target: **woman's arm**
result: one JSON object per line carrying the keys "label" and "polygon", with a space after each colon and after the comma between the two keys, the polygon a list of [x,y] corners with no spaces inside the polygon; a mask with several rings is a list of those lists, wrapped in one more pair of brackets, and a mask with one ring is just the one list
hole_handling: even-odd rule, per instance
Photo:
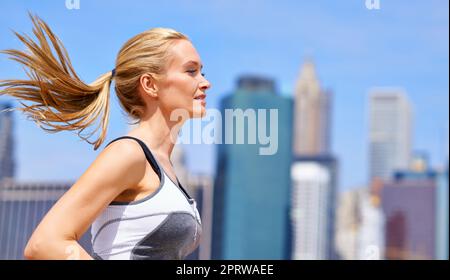
{"label": "woman's arm", "polygon": [[93,259],[77,242],[87,230],[98,215],[121,193],[127,189],[135,187],[145,176],[146,160],[141,148],[135,141],[121,140],[113,143],[101,152],[93,163],[79,179],[57,202],[45,216],[33,233],[24,251],[25,259]]}

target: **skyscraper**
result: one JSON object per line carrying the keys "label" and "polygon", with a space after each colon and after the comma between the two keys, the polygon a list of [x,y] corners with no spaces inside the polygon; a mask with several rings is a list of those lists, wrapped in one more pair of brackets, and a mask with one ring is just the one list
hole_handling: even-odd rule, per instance
{"label": "skyscraper", "polygon": [[[11,111],[7,111],[12,108],[10,104],[4,103],[6,104],[0,104],[0,181],[4,178],[13,178],[15,171],[15,164],[13,156],[14,150],[13,125],[13,116]],[[6,111],[2,112],[3,110],[7,110]]]}
{"label": "skyscraper", "polygon": [[376,177],[384,180],[391,178],[395,170],[406,170],[409,166],[410,162],[411,144],[411,127],[412,117],[411,106],[404,92],[399,89],[380,88],[378,89],[373,89],[369,96],[370,118],[369,138],[370,146],[369,150],[370,164],[370,180]]}
{"label": "skyscraper", "polygon": [[336,186],[337,178],[336,179],[337,169],[335,158],[329,156],[315,157],[309,157],[295,158],[291,171],[293,183],[292,188],[292,203],[291,214],[293,251],[292,255],[292,259],[322,260],[335,258],[334,243]]}
{"label": "skyscraper", "polygon": [[337,213],[336,230],[336,249],[341,259],[350,260],[378,260],[384,258],[384,217],[380,203],[380,199],[376,193],[370,189],[365,187],[345,192],[340,197]]}
{"label": "skyscraper", "polygon": [[436,204],[436,259],[445,260],[449,260],[449,187],[448,166],[446,170],[439,173],[437,181]]}
{"label": "skyscraper", "polygon": [[407,171],[398,171],[394,174],[393,179],[385,183],[382,189],[382,206],[386,221],[385,233],[386,249],[386,259],[435,259],[436,227],[436,172],[427,169],[423,172]]}
{"label": "skyscraper", "polygon": [[303,65],[295,88],[294,96],[295,100],[294,115],[294,137],[293,141],[294,155],[299,156],[306,156],[328,154],[330,142],[331,106],[331,91],[324,91],[321,87],[316,73],[315,66],[311,60],[307,60]]}
{"label": "skyscraper", "polygon": [[359,205],[360,196],[358,191],[354,190],[341,193],[337,202],[336,219],[335,247],[340,260],[354,260],[358,259],[358,246],[357,241],[360,222]]}
{"label": "skyscraper", "polygon": [[[19,260],[24,258],[23,253],[26,245],[33,232],[42,219],[59,198],[71,187],[72,183],[37,183],[33,182],[27,183],[18,183],[11,180],[4,180],[0,185],[0,259]],[[88,253],[92,253],[90,238],[90,229],[88,229],[78,242]]]}
{"label": "skyscraper", "polygon": [[385,217],[381,205],[381,197],[382,181],[374,180],[369,188],[361,190],[358,210],[359,222],[357,246],[358,247],[357,256],[359,260],[380,260],[385,259]]}
{"label": "skyscraper", "polygon": [[[260,77],[245,76],[238,79],[238,86],[234,93],[225,97],[221,102],[222,125],[225,131],[222,138],[222,144],[218,146],[218,161],[214,191],[213,242],[212,253],[212,259],[290,259],[289,228],[289,217],[290,171],[292,148],[292,135],[291,131],[292,123],[292,103],[290,99],[278,96],[273,80]],[[270,143],[251,143],[252,133],[276,136],[277,148],[274,154],[260,154],[262,146],[267,147]],[[225,140],[229,132],[233,132],[232,137],[239,138],[247,134],[247,142],[241,144],[237,140],[227,144]],[[235,113],[241,113],[246,116],[244,121],[235,118],[227,120],[226,115],[230,112]]]}

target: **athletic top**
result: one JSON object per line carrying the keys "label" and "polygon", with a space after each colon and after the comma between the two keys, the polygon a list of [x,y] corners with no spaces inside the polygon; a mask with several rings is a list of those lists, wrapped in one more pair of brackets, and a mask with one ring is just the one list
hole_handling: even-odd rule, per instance
{"label": "athletic top", "polygon": [[177,179],[178,184],[174,183],[154,157],[144,142],[134,137],[124,136],[111,141],[108,145],[115,141],[126,138],[136,140],[142,148],[148,161],[160,179],[159,188],[146,197],[136,201],[128,202],[111,202],[103,212],[96,218],[91,227],[93,255],[95,259],[111,260],[116,259],[126,260],[183,259],[191,253],[198,247],[202,230],[200,217],[196,205],[196,201],[189,196]]}

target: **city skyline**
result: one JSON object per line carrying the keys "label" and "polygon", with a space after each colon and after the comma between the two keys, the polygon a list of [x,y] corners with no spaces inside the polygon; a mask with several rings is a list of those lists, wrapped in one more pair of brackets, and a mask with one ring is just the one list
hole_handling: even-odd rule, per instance
{"label": "city skyline", "polygon": [[[236,2],[194,3],[178,1],[179,10],[173,11],[170,2],[152,6],[154,13],[147,13],[145,1],[135,1],[133,6],[128,6],[133,17],[121,13],[127,3],[82,0],[80,10],[67,10],[63,1],[42,1],[38,4],[19,1],[2,2],[3,8],[9,11],[0,21],[0,43],[0,49],[21,47],[9,29],[31,34],[27,10],[36,13],[48,22],[65,44],[76,70],[87,82],[112,68],[118,48],[132,35],[154,26],[168,26],[178,29],[191,37],[203,60],[207,77],[214,83],[208,98],[208,107],[217,108],[218,100],[234,88],[234,79],[247,72],[273,77],[279,82],[282,95],[292,95],[299,68],[306,56],[313,57],[321,84],[333,90],[332,152],[339,159],[342,171],[339,189],[343,190],[365,184],[368,172],[367,115],[367,92],[374,86],[402,86],[411,98],[417,116],[413,138],[413,150],[428,150],[433,167],[447,162],[448,154],[448,110],[448,82],[448,1],[428,1],[424,3],[412,3],[405,1],[383,2],[380,10],[367,10],[363,1],[336,3],[318,1],[313,3],[289,1],[275,4],[268,2],[239,3],[240,9],[235,10]],[[47,134],[19,114],[14,114],[16,130],[13,134],[17,140],[17,178],[22,181],[37,180],[74,180],[83,173],[98,153],[72,133]],[[215,149],[212,145],[186,145],[187,164],[191,171],[213,174],[216,160]],[[114,95],[108,140],[126,133],[126,126]],[[3,56],[0,59],[1,78],[22,76],[22,70]],[[111,19],[120,16],[125,20],[119,23],[112,23]],[[86,45],[90,41],[103,41],[104,45]],[[103,21],[98,20],[98,9],[104,10]],[[237,14],[234,21],[229,21],[229,13]]]}
{"label": "city skyline", "polygon": [[[9,29],[31,35],[29,11],[45,20],[66,46],[77,73],[87,82],[112,69],[117,51],[129,37],[153,27],[170,27],[187,34],[200,54],[203,70],[213,87],[207,91],[207,117],[203,120],[191,120],[183,127],[180,138],[184,138],[186,130],[204,125],[212,117],[222,141],[213,145],[192,143],[174,146],[170,160],[187,196],[194,196],[202,221],[202,242],[188,259],[448,259],[448,195],[448,63],[448,1],[435,0],[424,3],[381,0],[381,9],[367,9],[365,2],[297,1],[276,2],[251,0],[245,3],[220,1],[214,2],[180,0],[154,4],[150,13],[148,1],[138,0],[129,3],[80,0],[81,8],[69,9],[66,1],[44,0],[38,3],[7,1],[0,5],[9,12],[0,21],[0,49],[23,48]],[[61,195],[87,168],[108,142],[127,133],[134,125],[128,125],[112,90],[109,132],[98,152],[72,132],[48,134],[18,112],[0,114],[0,204],[3,228],[1,247],[4,258],[21,258],[27,236],[56,199],[49,194]],[[266,108],[276,108],[276,153],[266,157],[257,152],[264,141],[252,146],[251,135],[272,135],[272,114],[266,121],[265,129],[258,123],[253,134],[255,108],[265,112]],[[24,77],[19,66],[0,54],[0,79]],[[246,126],[227,122],[223,111],[237,109],[250,110]],[[226,145],[227,131],[236,129],[233,137],[247,139],[242,145]],[[9,104],[19,106],[17,101],[1,96],[0,110]],[[43,209],[38,216],[27,215],[33,209]],[[222,116],[218,119],[211,115],[214,110]]]}

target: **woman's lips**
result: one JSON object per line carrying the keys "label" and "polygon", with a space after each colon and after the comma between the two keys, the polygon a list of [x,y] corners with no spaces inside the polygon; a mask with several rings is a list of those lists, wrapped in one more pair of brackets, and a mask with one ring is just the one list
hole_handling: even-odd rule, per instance
{"label": "woman's lips", "polygon": [[206,96],[205,94],[202,94],[194,98],[194,100],[202,101],[201,102],[202,105],[206,105],[206,100],[205,102]]}
{"label": "woman's lips", "polygon": [[196,97],[193,99],[200,100],[204,100],[206,97],[206,95],[200,95]]}

